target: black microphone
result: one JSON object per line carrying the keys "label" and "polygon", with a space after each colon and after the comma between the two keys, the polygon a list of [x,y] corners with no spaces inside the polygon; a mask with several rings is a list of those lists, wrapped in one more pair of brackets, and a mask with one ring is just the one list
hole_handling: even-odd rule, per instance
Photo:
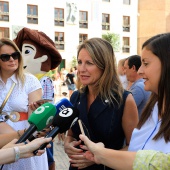
{"label": "black microphone", "polygon": [[[60,99],[59,101],[56,101],[58,102],[53,105],[56,107],[56,115],[60,113],[59,112],[66,108],[71,107],[73,107],[72,103],[66,98],[62,98],[64,99]],[[34,140],[36,138],[37,132],[37,131],[31,135],[28,139],[30,141]]]}
{"label": "black microphone", "polygon": [[[54,117],[52,125],[55,127],[49,132],[49,133],[46,137],[46,138],[51,137],[52,137],[53,140],[55,136],[59,133],[63,133],[67,131],[72,125],[75,121],[76,120],[78,119],[79,113],[78,109],[70,107],[65,109],[64,109],[58,114]],[[41,145],[39,149],[34,151],[33,153],[36,155],[36,152],[37,154],[38,150],[40,150],[44,149],[47,145],[49,143],[44,143],[46,144]]]}

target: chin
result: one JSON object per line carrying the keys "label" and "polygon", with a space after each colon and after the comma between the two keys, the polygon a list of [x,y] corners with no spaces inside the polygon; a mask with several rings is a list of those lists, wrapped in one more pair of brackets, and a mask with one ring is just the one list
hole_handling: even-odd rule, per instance
{"label": "chin", "polygon": [[151,91],[150,88],[145,86],[144,89],[146,91]]}

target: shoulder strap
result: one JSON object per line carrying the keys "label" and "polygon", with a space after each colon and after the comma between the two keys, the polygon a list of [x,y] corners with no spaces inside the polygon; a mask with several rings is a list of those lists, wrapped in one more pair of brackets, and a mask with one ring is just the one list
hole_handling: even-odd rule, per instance
{"label": "shoulder strap", "polygon": [[13,82],[12,86],[9,91],[1,106],[0,107],[0,114],[1,114],[4,107],[12,92],[16,84],[14,83]]}

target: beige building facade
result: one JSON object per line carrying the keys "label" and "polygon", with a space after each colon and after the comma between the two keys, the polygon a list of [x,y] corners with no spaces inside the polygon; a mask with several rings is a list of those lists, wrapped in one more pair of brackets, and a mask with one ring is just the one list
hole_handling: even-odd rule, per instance
{"label": "beige building facade", "polygon": [[55,42],[57,48],[61,54],[63,59],[61,64],[61,68],[69,68],[71,63],[77,52],[77,46],[85,40],[94,37],[102,37],[102,34],[113,33],[119,35],[120,39],[120,50],[115,52],[117,60],[137,53],[137,37],[138,5],[138,0],[69,0],[24,0],[20,1],[16,0],[0,0],[0,38],[5,37],[12,39],[16,37],[18,31],[24,27],[26,27],[44,32]]}
{"label": "beige building facade", "polygon": [[139,0],[138,3],[138,51],[137,49],[138,54],[141,54],[141,49],[142,45],[146,40],[154,35],[161,33],[168,32],[170,32],[170,0]]}

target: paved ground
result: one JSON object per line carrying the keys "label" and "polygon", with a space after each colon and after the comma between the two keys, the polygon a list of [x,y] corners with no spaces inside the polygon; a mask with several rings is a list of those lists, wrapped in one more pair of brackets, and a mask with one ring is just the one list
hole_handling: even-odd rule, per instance
{"label": "paved ground", "polygon": [[56,138],[54,142],[54,157],[56,164],[55,162],[56,166],[56,170],[68,170],[69,168],[69,159],[67,155],[65,154],[63,145],[62,144],[58,144],[58,139]]}
{"label": "paved ground", "polygon": [[[69,159],[67,155],[66,155],[64,151],[64,146],[60,143],[59,145],[58,140],[58,139],[56,136],[54,143],[54,157],[56,164],[56,170],[68,170],[69,166]],[[57,101],[61,99],[66,97],[68,100],[68,91],[66,86],[61,86],[60,93],[61,94],[57,97]],[[63,92],[67,92],[67,96],[63,96],[62,94]]]}

